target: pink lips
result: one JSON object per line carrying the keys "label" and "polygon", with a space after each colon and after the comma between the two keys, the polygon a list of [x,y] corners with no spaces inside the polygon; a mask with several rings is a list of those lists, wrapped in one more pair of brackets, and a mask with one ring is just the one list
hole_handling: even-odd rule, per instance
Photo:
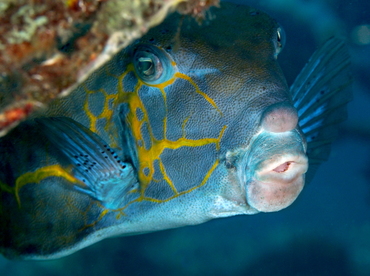
{"label": "pink lips", "polygon": [[247,198],[249,205],[261,212],[269,212],[278,211],[289,206],[298,196],[304,185],[304,174],[308,168],[308,160],[306,156],[302,154],[293,155],[289,154],[284,155],[278,155],[264,161],[260,165],[253,178],[247,185]]}

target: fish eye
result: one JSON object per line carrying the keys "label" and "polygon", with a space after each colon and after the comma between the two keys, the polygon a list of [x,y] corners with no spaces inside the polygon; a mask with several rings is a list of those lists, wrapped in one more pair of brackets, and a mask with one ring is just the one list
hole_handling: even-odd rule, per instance
{"label": "fish eye", "polygon": [[286,37],[284,29],[280,26],[277,28],[276,37],[276,56],[281,52],[285,45]]}
{"label": "fish eye", "polygon": [[147,51],[139,51],[135,53],[135,58],[134,60],[135,68],[138,74],[146,81],[154,81],[158,79],[159,79],[163,72],[163,68],[161,63],[158,57],[152,53],[151,53]]}
{"label": "fish eye", "polygon": [[174,71],[169,56],[163,51],[159,48],[151,45],[140,45],[134,49],[133,58],[133,63],[135,71],[138,77],[143,81],[148,84],[159,84],[168,80],[173,76]]}

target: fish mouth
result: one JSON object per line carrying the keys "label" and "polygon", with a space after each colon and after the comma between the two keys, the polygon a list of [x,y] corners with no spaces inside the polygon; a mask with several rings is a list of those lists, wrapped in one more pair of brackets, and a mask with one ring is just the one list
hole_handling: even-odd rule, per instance
{"label": "fish mouth", "polygon": [[292,131],[280,134],[265,132],[259,135],[252,145],[247,161],[244,180],[245,185],[246,199],[249,206],[260,212],[271,212],[278,211],[287,207],[293,203],[303,189],[305,181],[305,174],[308,168],[308,159],[305,153],[305,142],[298,131],[294,130]]}
{"label": "fish mouth", "polygon": [[306,155],[291,155],[286,155],[275,156],[270,159],[265,161],[260,164],[261,170],[256,171],[255,176],[247,183],[246,192],[246,197],[250,206],[261,212],[271,212],[278,211],[287,207],[293,203],[303,189],[305,180],[305,173],[308,168],[308,161]]}

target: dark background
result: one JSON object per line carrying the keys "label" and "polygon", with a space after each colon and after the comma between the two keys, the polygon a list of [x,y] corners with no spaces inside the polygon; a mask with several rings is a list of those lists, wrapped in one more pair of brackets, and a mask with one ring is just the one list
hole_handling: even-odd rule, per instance
{"label": "dark background", "polygon": [[[65,258],[54,261],[32,262],[8,261],[0,256],[0,275],[203,275],[370,275],[370,112],[370,0],[351,1],[337,0],[284,0],[246,1],[241,0],[233,2],[245,3],[261,8],[277,19],[284,28],[287,36],[286,46],[278,58],[290,85],[315,49],[333,34],[347,37],[351,52],[355,81],[353,85],[354,99],[349,106],[349,118],[340,131],[339,139],[334,143],[329,161],[320,167],[313,181],[307,185],[295,203],[285,210],[275,213],[219,219],[197,226],[187,227],[138,236],[109,239],[87,248]],[[368,24],[367,44],[360,44],[356,35],[357,27]],[[361,38],[366,42],[366,34]]]}

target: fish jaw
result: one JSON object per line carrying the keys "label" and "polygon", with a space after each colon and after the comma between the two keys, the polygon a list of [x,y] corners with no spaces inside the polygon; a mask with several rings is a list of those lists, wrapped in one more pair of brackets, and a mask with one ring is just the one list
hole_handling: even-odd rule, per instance
{"label": "fish jaw", "polygon": [[305,140],[298,130],[294,130],[281,133],[275,133],[263,131],[257,135],[251,146],[244,169],[241,170],[245,177],[244,182],[246,186],[246,199],[249,206],[260,212],[271,212],[278,211],[287,207],[293,203],[303,189],[305,181],[305,174],[308,168],[308,159],[305,153]]}
{"label": "fish jaw", "polygon": [[304,186],[304,174],[307,170],[308,166],[307,158],[303,155],[292,156],[284,155],[285,156],[280,156],[271,162],[271,160],[265,161],[261,170],[256,172],[256,176],[247,185],[246,195],[248,203],[254,208],[261,212],[272,212],[281,210],[291,205],[301,192]]}

